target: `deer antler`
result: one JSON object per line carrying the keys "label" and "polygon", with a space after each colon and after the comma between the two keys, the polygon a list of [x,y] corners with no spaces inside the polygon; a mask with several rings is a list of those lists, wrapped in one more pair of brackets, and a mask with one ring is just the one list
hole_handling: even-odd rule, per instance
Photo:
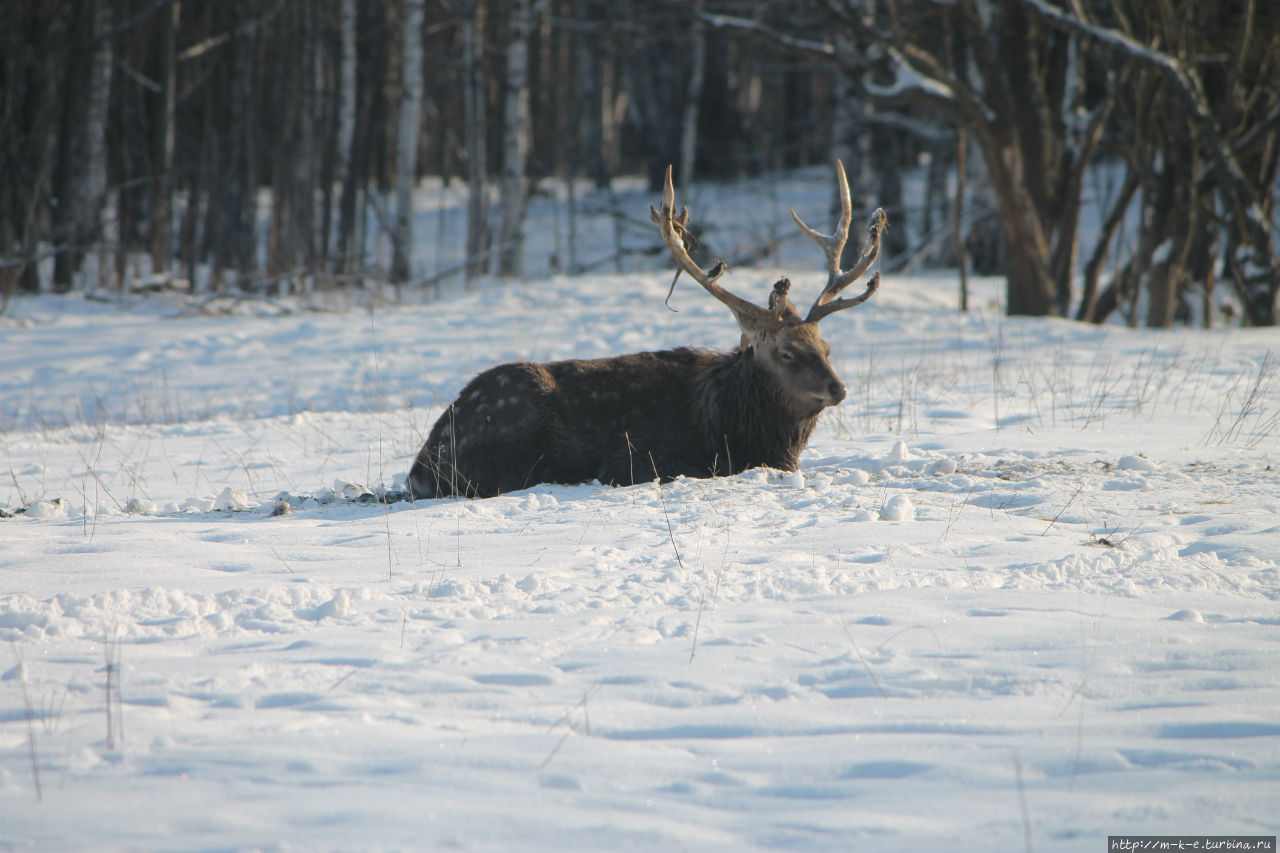
{"label": "deer antler", "polygon": [[821,247],[826,257],[829,275],[827,284],[809,311],[804,322],[817,322],[832,313],[864,303],[876,290],[879,284],[879,272],[873,275],[863,293],[853,298],[835,298],[842,290],[865,273],[878,256],[881,235],[887,224],[887,216],[882,208],[876,208],[868,223],[867,236],[860,256],[854,267],[847,271],[840,270],[840,259],[846,243],[852,218],[852,206],[847,178],[842,162],[837,159],[837,177],[842,211],[834,232],[829,235],[823,234],[805,224],[793,209],[792,216],[799,228]]}
{"label": "deer antler", "polygon": [[706,289],[715,298],[730,308],[744,331],[758,327],[762,324],[777,323],[774,312],[756,305],[734,294],[719,284],[718,280],[728,269],[722,260],[718,260],[709,271],[703,270],[689,255],[683,239],[689,217],[688,208],[682,205],[679,215],[675,216],[675,200],[672,179],[672,167],[668,165],[660,212],[650,205],[651,220],[658,225],[663,237],[677,264],[676,275],[672,283],[672,290],[682,271],[687,273]]}

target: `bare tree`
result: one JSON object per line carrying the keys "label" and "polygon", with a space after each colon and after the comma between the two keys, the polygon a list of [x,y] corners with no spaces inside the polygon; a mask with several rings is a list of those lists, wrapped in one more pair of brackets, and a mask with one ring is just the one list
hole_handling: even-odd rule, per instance
{"label": "bare tree", "polygon": [[508,11],[503,88],[502,164],[498,258],[498,274],[505,278],[520,278],[523,274],[524,238],[524,224],[528,195],[528,157],[531,131],[529,80],[529,40],[534,20],[548,5],[549,0],[510,0]]}
{"label": "bare tree", "polygon": [[[1111,102],[1103,101],[1081,120],[1076,116],[1079,68],[1065,61],[1069,38],[1045,38],[1043,28],[1032,28],[1019,4],[989,4],[971,0],[939,5],[926,0],[905,0],[868,14],[868,6],[819,0],[829,25],[858,48],[851,53],[839,52],[826,33],[793,33],[756,21],[716,16],[720,24],[759,33],[784,46],[829,59],[854,77],[868,97],[887,106],[904,106],[938,115],[965,129],[982,155],[999,204],[1006,250],[1007,309],[1014,314],[1058,314],[1071,280],[1063,275],[1076,240],[1077,219],[1058,216],[1059,211],[1076,205],[1069,195],[1081,186],[1077,176],[1086,167]],[[1066,119],[1086,129],[1078,146],[1064,144]],[[952,34],[957,43],[948,50],[942,41]]]}
{"label": "bare tree", "polygon": [[410,278],[410,256],[412,245],[412,219],[413,205],[412,192],[416,182],[416,169],[422,97],[422,29],[425,0],[405,0],[402,49],[402,87],[397,121],[395,179],[396,210],[391,239],[393,250],[391,277],[393,281],[403,282]]}
{"label": "bare tree", "polygon": [[460,0],[457,4],[462,33],[463,119],[467,160],[468,202],[468,218],[466,248],[466,277],[468,281],[489,271],[489,253],[492,239],[489,225],[486,106],[483,63],[485,10],[483,0]]}
{"label": "bare tree", "polygon": [[173,195],[172,191],[175,151],[177,84],[176,42],[181,18],[181,3],[176,0],[161,15],[161,61],[160,104],[154,130],[155,169],[152,182],[152,232],[151,255],[153,272],[160,273],[169,271],[172,252]]}
{"label": "bare tree", "polygon": [[[892,211],[906,171],[931,149],[929,225],[963,210],[944,202],[954,132],[969,140],[974,175],[964,230],[952,229],[952,255],[969,246],[974,271],[1007,273],[1010,312],[1076,314],[1097,321],[1121,311],[1133,323],[1209,322],[1222,298],[1242,308],[1243,323],[1277,321],[1276,180],[1280,164],[1280,19],[1255,0],[1216,6],[1167,0],[1122,0],[1094,5],[1067,0],[894,0],[788,0],[756,5],[727,0],[489,0],[340,2],[244,0],[182,6],[179,0],[83,0],[79,3],[0,0],[0,257],[0,292],[36,291],[52,258],[55,290],[80,284],[80,254],[102,241],[102,196],[110,193],[110,242],[121,281],[148,256],[157,271],[209,269],[213,288],[230,269],[247,288],[264,262],[269,277],[356,269],[374,232],[392,235],[394,273],[408,276],[412,186],[425,170],[467,175],[466,275],[520,275],[529,191],[546,174],[587,175],[607,187],[610,168],[642,168],[656,190],[667,165],[719,179],[843,158],[861,195],[876,195],[898,225],[883,238],[887,255],[904,245],[911,210]],[[1080,245],[1086,173],[1105,158],[1102,229],[1095,245]],[[392,200],[384,215],[369,215],[372,198]]]}
{"label": "bare tree", "polygon": [[592,14],[593,5],[587,0],[575,0],[574,10],[581,28],[576,35],[576,72],[580,89],[579,102],[580,108],[578,146],[586,172],[598,188],[608,188],[610,177],[605,163],[602,88],[601,21]]}
{"label": "bare tree", "polygon": [[355,135],[357,115],[357,52],[356,48],[357,18],[356,0],[341,0],[339,28],[340,47],[339,51],[337,120],[338,132],[335,172],[342,188],[339,203],[336,264],[339,271],[352,271],[351,254],[354,228],[355,198],[357,189],[354,156]]}
{"label": "bare tree", "polygon": [[[1118,88],[1125,105],[1126,158],[1131,175],[1119,197],[1126,202],[1140,187],[1142,212],[1138,247],[1105,292],[1085,303],[1089,319],[1102,319],[1126,298],[1145,290],[1148,297],[1147,325],[1168,326],[1189,310],[1188,292],[1194,284],[1210,299],[1217,253],[1243,307],[1247,325],[1273,325],[1280,321],[1280,272],[1273,221],[1280,156],[1280,92],[1274,84],[1280,73],[1280,22],[1250,1],[1224,15],[1220,9],[1165,0],[1117,5],[1107,20],[1093,20],[1081,8],[1068,13],[1042,0],[1021,0],[1037,18],[1055,29],[1082,39],[1112,66],[1121,68],[1129,85]],[[1103,240],[1110,241],[1120,208],[1108,217]],[[1088,297],[1096,290],[1096,268],[1085,283]]]}
{"label": "bare tree", "polygon": [[679,172],[682,182],[690,183],[694,180],[698,146],[698,127],[703,86],[706,68],[706,42],[705,25],[700,15],[706,6],[704,0],[695,0],[694,7],[695,16],[691,41],[689,73],[686,82],[685,99],[681,122]]}

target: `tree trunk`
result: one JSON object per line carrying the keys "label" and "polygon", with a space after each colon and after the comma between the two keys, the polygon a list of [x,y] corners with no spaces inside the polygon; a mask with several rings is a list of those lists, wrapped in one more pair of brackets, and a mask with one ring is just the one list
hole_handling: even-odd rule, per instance
{"label": "tree trunk", "polygon": [[524,221],[527,205],[528,184],[527,167],[531,130],[529,79],[529,40],[534,12],[529,0],[511,0],[508,11],[507,39],[503,93],[503,148],[500,198],[499,259],[498,274],[505,278],[520,278],[524,271]]}
{"label": "tree trunk", "polygon": [[1127,171],[1124,183],[1118,193],[1101,227],[1100,233],[1084,269],[1084,281],[1082,297],[1076,316],[1077,320],[1098,323],[1104,322],[1110,312],[1099,311],[1099,281],[1102,268],[1110,252],[1111,244],[1129,206],[1140,185],[1138,169],[1130,167]]}
{"label": "tree trunk", "polygon": [[978,137],[987,144],[982,146],[993,189],[999,201],[999,212],[1005,244],[1007,311],[1010,315],[1044,316],[1054,314],[1056,309],[1056,286],[1049,269],[1050,254],[1047,240],[1033,201],[1023,178],[1024,165],[1020,150],[1013,141],[999,138],[992,131]]}
{"label": "tree trunk", "polygon": [[283,284],[282,274],[290,276],[310,269],[316,257],[315,174],[315,83],[311,58],[316,46],[313,36],[315,8],[311,0],[297,0],[285,6],[286,26],[275,36],[291,54],[275,83],[279,86],[275,100],[280,116],[280,135],[273,151],[272,174],[272,209],[268,255],[268,272]]}
{"label": "tree trunk", "polygon": [[[85,172],[83,187],[83,208],[91,222],[91,238],[101,241],[101,214],[107,193],[108,171],[106,133],[114,57],[111,40],[101,36],[112,27],[112,0],[95,0],[93,33],[95,38],[85,132],[87,145]],[[109,279],[105,253],[100,252],[98,267],[99,285],[105,287]]]}
{"label": "tree trunk", "polygon": [[953,252],[959,275],[959,310],[966,313],[969,309],[968,262],[967,253],[962,233],[963,209],[967,177],[967,133],[961,128],[957,128],[954,135],[956,183],[951,215],[951,233]]}
{"label": "tree trunk", "polygon": [[65,37],[69,44],[58,97],[59,114],[57,131],[54,135],[56,160],[53,172],[52,201],[49,211],[50,233],[55,249],[52,289],[58,293],[70,292],[79,262],[85,210],[82,205],[83,159],[86,146],[83,118],[84,81],[89,73],[85,46],[90,42],[87,27],[78,14],[70,14]]}
{"label": "tree trunk", "polygon": [[482,70],[484,15],[480,0],[465,0],[459,4],[459,13],[462,17],[462,42],[463,106],[467,159],[468,201],[468,223],[466,245],[466,278],[468,282],[488,272],[491,241],[488,213],[486,99]]}
{"label": "tree trunk", "polygon": [[703,84],[706,67],[706,40],[705,27],[698,15],[704,8],[704,0],[696,0],[694,8],[694,24],[691,34],[690,67],[687,79],[681,129],[680,158],[677,179],[682,186],[688,186],[694,181],[698,143],[698,127]]}
{"label": "tree trunk", "polygon": [[172,190],[175,138],[176,92],[177,88],[176,41],[180,19],[181,7],[179,0],[174,0],[169,9],[161,14],[161,86],[159,110],[155,126],[155,169],[152,187],[152,241],[151,252],[153,273],[165,273],[169,270],[172,251]]}
{"label": "tree trunk", "polygon": [[872,146],[871,157],[871,167],[874,175],[876,204],[884,209],[889,218],[889,222],[897,227],[887,229],[884,239],[883,250],[887,259],[895,258],[908,250],[908,238],[903,201],[903,183],[900,157],[901,135],[899,130],[877,123],[871,127]]}
{"label": "tree trunk", "polygon": [[[259,54],[260,36],[255,28],[232,40],[226,76],[226,109],[221,121],[223,142],[215,152],[218,178],[210,187],[209,212],[215,286],[220,287],[221,271],[233,269],[242,285],[257,266],[257,217],[255,193],[259,180],[259,163],[253,143],[254,125],[253,97],[256,59]],[[234,21],[257,14],[253,0],[237,0],[229,11]]]}
{"label": "tree trunk", "polygon": [[[610,186],[610,176],[604,160],[604,140],[600,45],[600,33],[592,30],[575,34],[576,50],[576,61],[581,104],[580,131],[580,156],[587,175],[600,190]],[[575,4],[575,15],[581,21],[593,20],[590,11],[593,5],[585,0],[578,0]]]}
{"label": "tree trunk", "polygon": [[403,25],[402,60],[402,85],[397,124],[395,170],[396,213],[392,237],[393,256],[390,276],[394,282],[409,281],[412,244],[413,189],[416,182],[416,165],[423,85],[422,26],[426,0],[405,0],[405,19]]}
{"label": "tree trunk", "polygon": [[[639,138],[645,160],[648,187],[651,192],[660,192],[667,166],[679,161],[680,130],[678,93],[688,71],[680,60],[686,48],[682,42],[654,35],[645,40],[629,38],[624,35],[621,39],[618,69],[626,96],[627,116]],[[645,17],[651,10],[633,0],[616,3],[617,15],[625,25],[642,29],[648,25]]]}
{"label": "tree trunk", "polygon": [[[833,71],[832,89],[833,101],[831,109],[831,133],[829,158],[833,161],[840,160],[846,165],[846,172],[851,175],[851,187],[861,189],[858,179],[859,159],[856,152],[856,146],[863,102],[853,81],[847,72],[837,69]],[[839,41],[841,49],[848,51],[852,49],[846,38]],[[861,203],[860,196],[854,199]],[[839,204],[837,199],[836,210]]]}
{"label": "tree trunk", "polygon": [[356,203],[355,198],[357,187],[353,154],[354,146],[357,102],[356,47],[357,12],[355,0],[341,0],[340,21],[340,47],[338,83],[336,175],[341,183],[336,254],[334,269],[339,272],[350,272],[354,266],[350,255],[354,231]]}
{"label": "tree trunk", "polygon": [[98,37],[112,26],[110,0],[94,0],[89,9],[90,19],[76,27],[76,35],[62,88],[62,125],[58,138],[57,192],[58,206],[53,210],[55,239],[66,247],[56,254],[53,286],[56,292],[70,292],[85,250],[100,234],[99,219],[106,192],[107,175],[106,130],[112,67],[112,48],[110,40]]}

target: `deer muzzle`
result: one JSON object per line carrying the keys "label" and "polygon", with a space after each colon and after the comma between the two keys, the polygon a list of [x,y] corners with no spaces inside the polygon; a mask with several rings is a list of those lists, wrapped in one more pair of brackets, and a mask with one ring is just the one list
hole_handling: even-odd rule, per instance
{"label": "deer muzzle", "polygon": [[845,386],[840,382],[836,380],[831,380],[823,392],[818,392],[814,393],[814,397],[825,406],[832,406],[837,405],[845,399],[847,394]]}

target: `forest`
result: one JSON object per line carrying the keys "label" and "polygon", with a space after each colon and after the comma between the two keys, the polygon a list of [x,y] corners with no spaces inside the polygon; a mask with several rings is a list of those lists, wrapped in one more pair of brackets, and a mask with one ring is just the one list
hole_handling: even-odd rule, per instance
{"label": "forest", "polygon": [[[669,163],[680,182],[722,181],[843,160],[858,200],[888,210],[885,263],[923,255],[930,266],[1007,276],[1006,311],[1147,326],[1274,325],[1280,320],[1280,245],[1276,204],[1280,161],[1280,17],[1258,0],[772,0],[224,0],[0,0],[0,306],[21,293],[109,294],[143,285],[209,292],[299,292],[391,282],[422,289],[441,277],[521,279],[529,200],[552,186],[609,188],[619,177],[641,175],[654,190]],[[466,263],[429,277],[409,262],[414,188],[426,178],[465,188]],[[752,258],[726,258],[732,264],[767,260],[768,245]]]}

